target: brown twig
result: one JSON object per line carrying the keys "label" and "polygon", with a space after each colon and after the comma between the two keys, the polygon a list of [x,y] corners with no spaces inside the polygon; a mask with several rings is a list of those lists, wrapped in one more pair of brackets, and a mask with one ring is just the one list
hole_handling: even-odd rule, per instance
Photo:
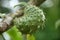
{"label": "brown twig", "polygon": [[15,13],[11,13],[6,15],[4,19],[0,22],[0,33],[4,32],[5,31],[9,29],[7,28],[10,28],[12,24],[12,22],[15,17],[19,17],[23,15],[23,10],[22,9],[20,10]]}
{"label": "brown twig", "polygon": [[27,3],[38,6],[40,5],[45,1],[47,0],[31,0]]}

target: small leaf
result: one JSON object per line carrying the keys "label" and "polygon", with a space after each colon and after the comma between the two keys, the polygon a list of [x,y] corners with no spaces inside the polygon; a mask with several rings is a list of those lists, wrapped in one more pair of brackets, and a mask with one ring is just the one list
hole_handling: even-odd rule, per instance
{"label": "small leaf", "polygon": [[27,34],[27,40],[35,40],[35,39],[34,35]]}
{"label": "small leaf", "polygon": [[11,40],[22,40],[22,35],[20,31],[15,27],[17,26],[12,27],[10,30],[7,31],[7,32],[11,38]]}

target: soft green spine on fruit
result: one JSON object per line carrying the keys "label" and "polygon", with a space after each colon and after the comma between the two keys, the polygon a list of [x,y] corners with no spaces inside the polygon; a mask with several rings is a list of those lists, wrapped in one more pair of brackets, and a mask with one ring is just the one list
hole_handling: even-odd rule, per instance
{"label": "soft green spine on fruit", "polygon": [[[22,4],[25,8],[24,9],[24,15],[22,17],[16,18],[15,18],[14,22],[18,29],[23,33],[31,33],[38,29],[43,23],[45,20],[45,15],[44,15],[42,10],[35,6],[30,4],[25,3],[25,6],[23,3],[25,2],[22,2]],[[20,5],[21,5],[21,4],[20,3]],[[18,6],[19,6],[19,5],[18,4]]]}

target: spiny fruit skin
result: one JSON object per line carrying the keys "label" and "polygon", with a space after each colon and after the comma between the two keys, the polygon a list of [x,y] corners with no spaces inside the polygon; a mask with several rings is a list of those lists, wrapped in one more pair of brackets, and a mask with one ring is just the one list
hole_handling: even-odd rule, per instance
{"label": "spiny fruit skin", "polygon": [[35,32],[39,27],[40,29],[40,25],[41,27],[45,20],[45,17],[42,10],[35,6],[31,5],[26,5],[26,7],[24,9],[24,15],[22,16],[23,17],[15,18],[14,23],[17,27],[22,33],[31,33]]}

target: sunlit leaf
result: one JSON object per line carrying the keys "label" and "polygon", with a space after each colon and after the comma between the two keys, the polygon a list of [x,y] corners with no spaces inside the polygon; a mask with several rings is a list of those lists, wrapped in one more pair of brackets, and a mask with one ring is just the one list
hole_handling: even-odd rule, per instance
{"label": "sunlit leaf", "polygon": [[35,40],[35,39],[34,35],[27,34],[27,40]]}
{"label": "sunlit leaf", "polygon": [[[6,32],[10,37],[11,39],[9,40],[22,40],[22,35],[20,31],[19,33],[19,31],[16,27],[15,25],[14,27],[13,27]],[[6,38],[7,38],[7,37],[6,36]]]}

